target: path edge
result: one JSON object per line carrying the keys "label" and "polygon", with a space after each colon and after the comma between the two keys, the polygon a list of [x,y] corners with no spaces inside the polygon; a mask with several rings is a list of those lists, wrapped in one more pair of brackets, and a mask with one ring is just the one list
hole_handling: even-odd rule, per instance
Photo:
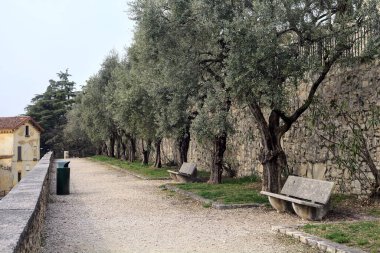
{"label": "path edge", "polygon": [[306,233],[298,229],[304,225],[298,225],[294,226],[272,226],[272,231],[294,238],[302,243],[318,249],[322,252],[341,253],[365,253],[367,252],[360,249],[349,247],[345,245],[336,243],[326,239]]}

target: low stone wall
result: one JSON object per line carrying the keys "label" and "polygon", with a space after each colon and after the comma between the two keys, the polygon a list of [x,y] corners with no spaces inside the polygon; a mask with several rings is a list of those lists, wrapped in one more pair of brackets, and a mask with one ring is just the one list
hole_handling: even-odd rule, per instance
{"label": "low stone wall", "polygon": [[48,153],[37,164],[0,202],[0,252],[5,253],[18,252],[39,252],[41,241],[41,233],[45,215],[49,190],[49,179],[48,172],[52,165],[53,157],[52,153]]}

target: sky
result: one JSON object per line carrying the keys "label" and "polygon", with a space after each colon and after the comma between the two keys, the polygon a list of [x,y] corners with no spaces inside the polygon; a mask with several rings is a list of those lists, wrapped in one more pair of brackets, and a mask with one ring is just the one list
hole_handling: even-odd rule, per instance
{"label": "sky", "polygon": [[0,117],[21,115],[25,113],[24,109],[35,95],[43,93],[46,89],[50,79],[58,80],[57,73],[68,69],[71,75],[70,80],[74,81],[78,91],[85,84],[87,79],[100,69],[100,65],[111,50],[116,50],[121,55],[125,53],[125,48],[131,44],[133,39],[134,22],[129,19],[127,0],[0,0]]}

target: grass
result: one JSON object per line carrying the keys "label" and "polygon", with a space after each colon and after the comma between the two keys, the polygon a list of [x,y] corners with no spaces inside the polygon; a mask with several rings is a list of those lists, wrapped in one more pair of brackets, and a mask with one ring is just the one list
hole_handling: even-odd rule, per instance
{"label": "grass", "polygon": [[[169,175],[167,171],[168,169],[173,170],[173,168],[167,167],[158,168],[154,168],[153,169],[152,164],[144,165],[139,161],[135,162],[122,161],[122,160],[116,158],[112,158],[107,156],[106,156],[99,155],[88,158],[90,159],[107,163],[130,171],[148,178],[151,179],[156,179],[169,178]],[[209,178],[210,174],[209,172],[203,171],[199,171],[198,169],[198,174],[197,172],[199,178]]]}
{"label": "grass", "polygon": [[379,200],[373,199],[372,202],[366,202],[369,200],[362,200],[358,199],[358,197],[354,195],[338,194],[333,194],[331,197],[331,201],[333,209],[333,210],[337,210],[342,212],[361,213],[367,215],[369,215],[375,217],[380,217],[380,205]]}
{"label": "grass", "polygon": [[367,213],[371,215],[376,217],[380,217],[380,209],[375,208],[371,208]]}
{"label": "grass", "polygon": [[168,172],[166,171],[171,168],[164,167],[160,168],[154,168],[153,169],[152,164],[147,165],[143,165],[141,162],[133,162],[123,161],[119,159],[109,157],[105,156],[94,156],[89,159],[91,159],[97,161],[99,161],[122,168],[150,179],[157,179],[168,178],[169,176]]}
{"label": "grass", "polygon": [[348,223],[324,224],[309,224],[304,226],[303,229],[305,232],[325,238],[335,242],[345,244],[352,247],[357,247],[369,252],[380,252],[380,221],[360,221],[362,222]]}
{"label": "grass", "polygon": [[345,204],[346,203],[351,203],[356,201],[357,197],[353,195],[339,194],[332,194],[331,199],[332,206],[335,208]]}
{"label": "grass", "polygon": [[177,184],[176,186],[181,189],[192,192],[198,195],[210,200],[215,201],[226,204],[233,204],[256,203],[264,204],[268,203],[267,197],[263,196],[259,193],[261,185],[255,177],[243,177],[245,178],[233,179],[225,179],[222,184],[216,184],[216,185],[204,183],[195,183]]}
{"label": "grass", "polygon": [[210,172],[205,171],[203,170],[199,170],[199,167],[197,170],[197,178],[206,179],[208,179],[210,176]]}

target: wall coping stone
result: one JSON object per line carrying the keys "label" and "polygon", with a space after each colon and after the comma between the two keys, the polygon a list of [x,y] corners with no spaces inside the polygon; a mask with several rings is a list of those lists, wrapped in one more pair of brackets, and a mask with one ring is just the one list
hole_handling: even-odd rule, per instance
{"label": "wall coping stone", "polygon": [[48,173],[53,156],[51,151],[45,155],[29,173],[0,201],[0,252],[4,253],[17,252],[34,252],[38,251],[39,245],[33,245],[30,247],[30,242],[35,243],[28,237],[32,236],[35,237],[35,232],[40,233],[42,231],[34,231],[33,228],[35,228],[34,222],[40,215],[40,211],[44,212],[45,208],[41,208],[41,202],[47,189],[45,189],[46,183],[48,179]]}

